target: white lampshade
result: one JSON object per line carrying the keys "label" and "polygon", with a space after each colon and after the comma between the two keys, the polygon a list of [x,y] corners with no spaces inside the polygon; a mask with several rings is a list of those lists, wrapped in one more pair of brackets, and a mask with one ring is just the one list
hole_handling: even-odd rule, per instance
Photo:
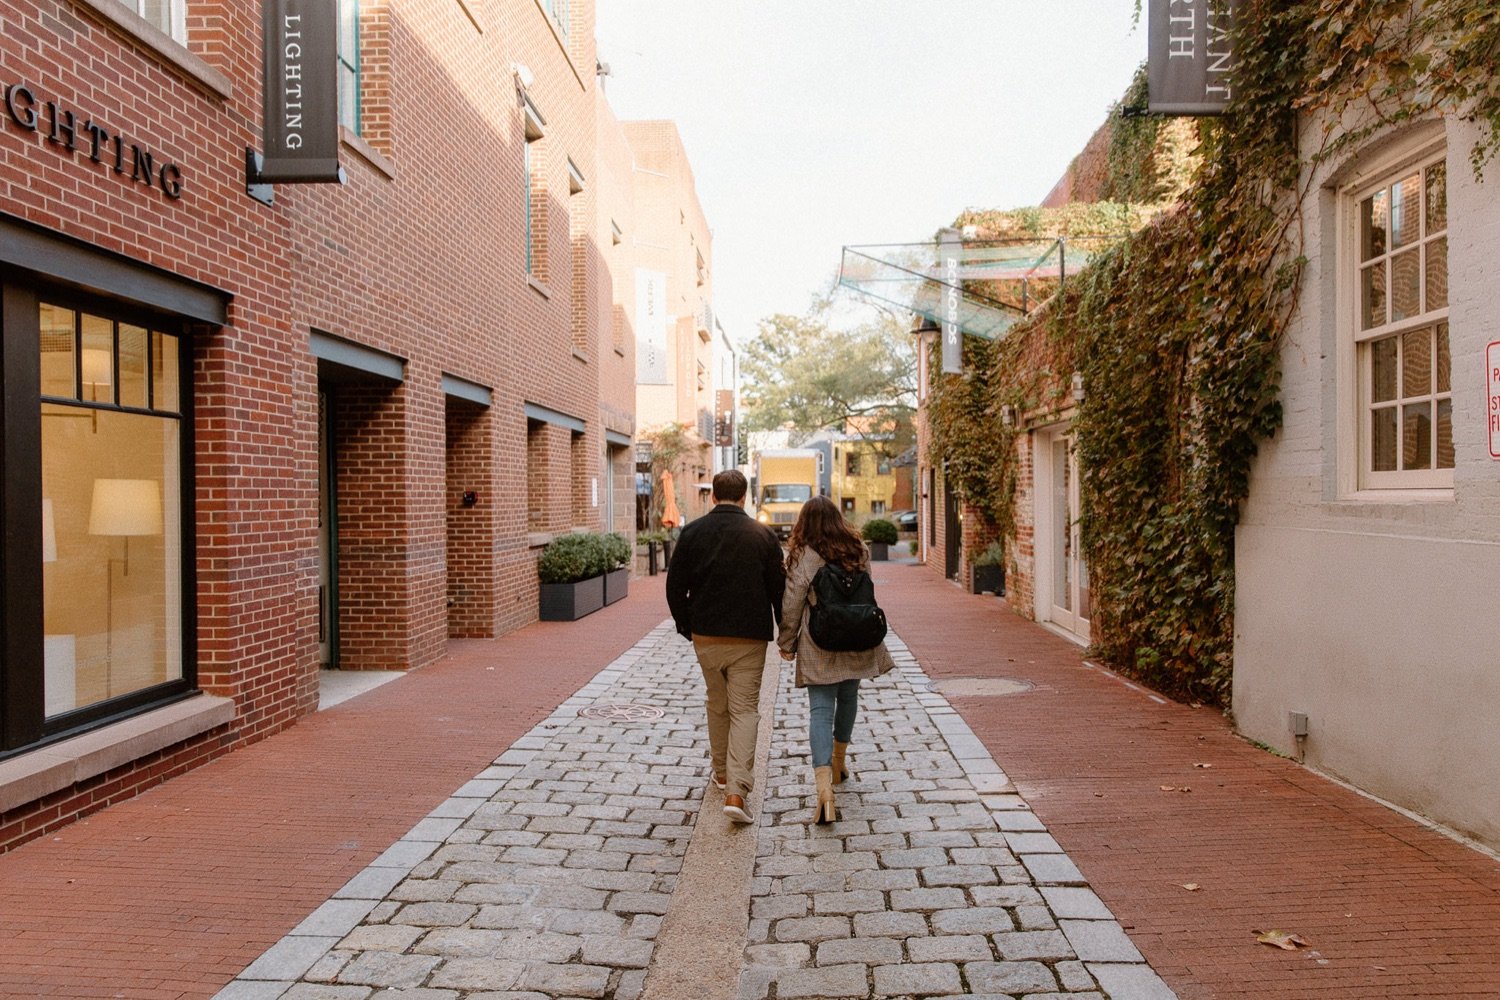
{"label": "white lampshade", "polygon": [[110,385],[112,380],[112,359],[110,351],[96,348],[84,348],[81,355],[81,378],[84,385],[103,386]]}
{"label": "white lampshade", "polygon": [[57,561],[57,551],[53,504],[51,499],[45,497],[42,502],[42,539],[43,561],[48,563]]}
{"label": "white lampshade", "polygon": [[97,479],[94,483],[88,532],[93,535],[116,536],[148,536],[160,534],[162,530],[162,512],[160,484],[157,480]]}

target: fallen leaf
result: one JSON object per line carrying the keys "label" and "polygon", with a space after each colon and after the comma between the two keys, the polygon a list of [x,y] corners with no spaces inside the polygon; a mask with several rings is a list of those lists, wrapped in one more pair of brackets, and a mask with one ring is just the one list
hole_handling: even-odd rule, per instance
{"label": "fallen leaf", "polygon": [[1187,883],[1180,886],[1184,889],[1191,892],[1200,890],[1200,885],[1196,883]]}
{"label": "fallen leaf", "polygon": [[1188,786],[1181,786],[1180,791],[1184,793],[1188,793],[1193,790]]}
{"label": "fallen leaf", "polygon": [[1195,763],[1194,767],[1198,769],[1208,769],[1214,766],[1212,763]]}
{"label": "fallen leaf", "polygon": [[1159,790],[1168,792],[1176,790],[1176,786],[1170,785],[1161,785]]}
{"label": "fallen leaf", "polygon": [[1288,951],[1295,951],[1300,947],[1309,947],[1308,942],[1297,934],[1278,930],[1257,932],[1257,942]]}

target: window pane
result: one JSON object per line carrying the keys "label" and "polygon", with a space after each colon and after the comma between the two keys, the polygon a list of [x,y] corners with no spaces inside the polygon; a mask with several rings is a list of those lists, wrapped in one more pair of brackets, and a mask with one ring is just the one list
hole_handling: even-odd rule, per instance
{"label": "window pane", "polygon": [[338,0],[338,55],[352,66],[358,66],[358,0]]}
{"label": "window pane", "polygon": [[122,406],[144,408],[148,405],[146,383],[146,354],[147,332],[145,328],[132,326],[122,323],[119,327],[119,368],[120,384],[119,401]]}
{"label": "window pane", "polygon": [[1454,451],[1452,437],[1452,400],[1444,399],[1437,402],[1437,469],[1450,469],[1454,467]]}
{"label": "window pane", "polygon": [[1446,164],[1440,161],[1428,167],[1426,171],[1426,230],[1428,234],[1446,230]]}
{"label": "window pane", "polygon": [[1388,203],[1388,192],[1383,190],[1361,202],[1361,233],[1362,261],[1367,261],[1384,253],[1386,249],[1386,211]]}
{"label": "window pane", "polygon": [[1371,434],[1372,441],[1371,454],[1373,471],[1394,471],[1396,467],[1397,410],[1391,406],[1372,411]]}
{"label": "window pane", "polygon": [[145,20],[169,36],[173,35],[172,14],[172,6],[173,0],[140,0],[139,5],[133,0],[129,5],[136,8]]}
{"label": "window pane", "polygon": [[1432,329],[1426,328],[1402,335],[1402,396],[1406,398],[1428,395],[1432,393]]}
{"label": "window pane", "polygon": [[1426,310],[1442,309],[1448,305],[1448,274],[1446,237],[1442,237],[1428,243],[1425,248],[1426,260]]}
{"label": "window pane", "polygon": [[1364,269],[1362,273],[1362,329],[1372,329],[1386,324],[1386,262],[1379,262]]}
{"label": "window pane", "polygon": [[359,84],[358,75],[349,67],[340,61],[338,68],[339,123],[353,133],[359,134]]}
{"label": "window pane", "polygon": [[153,331],[153,376],[152,407],[157,410],[172,413],[180,411],[178,381],[179,369],[178,338]]}
{"label": "window pane", "polygon": [[1397,345],[1397,339],[1393,337],[1380,340],[1371,345],[1372,357],[1372,386],[1371,401],[1377,403],[1390,401],[1396,399]]}
{"label": "window pane", "polygon": [[90,401],[113,403],[114,399],[113,347],[113,324],[110,320],[84,313],[82,317],[82,379],[83,399]]}
{"label": "window pane", "polygon": [[1402,468],[1407,470],[1432,468],[1432,422],[1430,402],[1415,403],[1403,406],[1402,435]]}
{"label": "window pane", "polygon": [[1420,239],[1420,207],[1421,175],[1413,174],[1394,185],[1392,189],[1390,241],[1392,249],[1411,245]]}
{"label": "window pane", "polygon": [[1393,256],[1391,264],[1392,274],[1390,294],[1392,322],[1418,315],[1420,311],[1420,251],[1416,248]]}
{"label": "window pane", "polygon": [[42,395],[67,398],[77,398],[75,361],[75,312],[43,303],[40,307],[40,356],[41,376],[40,391]]}
{"label": "window pane", "polygon": [[1440,323],[1436,329],[1436,342],[1437,346],[1435,367],[1437,388],[1438,392],[1451,392],[1451,360],[1449,348],[1449,335],[1447,323]]}
{"label": "window pane", "polygon": [[50,717],[182,677],[178,420],[108,410],[90,414],[64,404],[42,405],[42,485],[45,511],[52,509],[52,539],[44,538],[44,612],[45,714]]}

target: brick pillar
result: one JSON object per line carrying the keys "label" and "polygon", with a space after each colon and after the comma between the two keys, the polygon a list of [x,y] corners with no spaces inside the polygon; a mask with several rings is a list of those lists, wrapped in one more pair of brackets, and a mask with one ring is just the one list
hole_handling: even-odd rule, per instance
{"label": "brick pillar", "polygon": [[[446,409],[446,541],[447,633],[449,637],[485,638],[494,636],[496,615],[496,574],[494,554],[496,498],[490,486],[493,472],[489,442],[492,415],[488,409],[449,398]],[[463,493],[472,490],[477,494],[476,504],[464,506]]]}
{"label": "brick pillar", "polygon": [[391,387],[352,383],[339,385],[334,394],[338,524],[340,664],[344,669],[404,669],[421,665],[441,655],[446,634],[445,591],[441,562],[447,534],[441,499],[444,480],[438,465],[441,454],[430,444],[437,434],[425,432],[428,415],[413,406],[410,386]]}

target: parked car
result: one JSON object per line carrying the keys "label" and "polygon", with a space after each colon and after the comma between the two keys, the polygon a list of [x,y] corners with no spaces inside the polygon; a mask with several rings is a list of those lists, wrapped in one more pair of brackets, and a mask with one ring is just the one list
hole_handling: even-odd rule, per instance
{"label": "parked car", "polygon": [[914,510],[901,510],[888,515],[888,519],[895,523],[899,531],[906,532],[916,532],[918,522],[918,512]]}

